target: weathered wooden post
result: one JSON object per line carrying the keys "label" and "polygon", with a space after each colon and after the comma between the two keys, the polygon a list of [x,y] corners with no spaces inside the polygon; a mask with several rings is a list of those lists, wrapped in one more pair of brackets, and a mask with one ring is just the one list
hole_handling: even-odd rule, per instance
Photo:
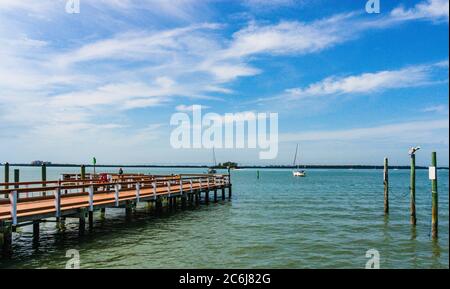
{"label": "weathered wooden post", "polygon": [[[45,162],[43,165],[42,163],[41,172],[41,178],[42,182],[45,182],[46,182],[47,178],[47,174],[46,165]],[[43,191],[42,194],[44,196],[46,196],[46,191]],[[44,183],[42,185],[42,187],[46,187],[46,184]]]}
{"label": "weathered wooden post", "polygon": [[[8,162],[6,162],[4,166],[4,182],[7,183],[9,182],[9,170],[10,166]],[[7,189],[10,187],[7,185],[5,185],[5,189]]]}
{"label": "weathered wooden post", "polygon": [[86,210],[85,208],[81,208],[79,211],[79,234],[82,235],[85,233],[85,225],[86,221],[85,220],[86,214]]}
{"label": "weathered wooden post", "polygon": [[199,206],[200,204],[201,195],[201,191],[199,189],[196,193],[196,201],[195,199],[196,206]]}
{"label": "weathered wooden post", "polygon": [[125,209],[126,219],[131,219],[132,213],[132,205],[131,201],[129,201],[127,200],[125,205]]}
{"label": "weathered wooden post", "polygon": [[[18,169],[14,169],[14,182],[17,183],[21,182],[20,181],[20,170]],[[20,185],[16,184],[14,186],[14,188],[19,188],[19,186]]]}
{"label": "weathered wooden post", "polygon": [[[5,183],[9,183],[9,164],[7,161],[4,166],[4,181]],[[9,187],[10,186],[6,184],[5,187],[5,189],[8,189]],[[4,196],[7,197],[7,195]]]}
{"label": "weathered wooden post", "polygon": [[[40,220],[34,220],[33,223],[33,239],[35,242],[39,240],[40,232]],[[41,167],[41,178],[42,182],[43,182],[46,182],[47,178],[46,168],[46,164],[44,162]],[[42,191],[42,196],[46,197],[46,191]],[[42,187],[46,187],[46,184],[44,183],[42,185]]]}
{"label": "weathered wooden post", "polygon": [[218,202],[218,197],[217,190],[215,187],[214,192],[214,201],[215,203]]}
{"label": "weathered wooden post", "polygon": [[34,220],[33,223],[33,240],[35,241],[39,240],[40,230],[40,221],[38,220]]}
{"label": "weathered wooden post", "polygon": [[209,188],[207,188],[205,192],[205,203],[208,204],[209,204]]}
{"label": "weathered wooden post", "polygon": [[88,189],[89,195],[89,202],[88,219],[89,229],[92,230],[93,228],[93,222],[94,204],[94,186],[91,185]]}
{"label": "weathered wooden post", "polygon": [[0,244],[1,252],[3,255],[7,255],[11,252],[12,238],[12,225],[11,221],[6,220],[4,221],[0,221]]}
{"label": "weathered wooden post", "polygon": [[388,167],[388,159],[387,156],[384,160],[384,175],[383,173],[384,179],[384,213],[387,214],[389,213],[389,186]]}
{"label": "weathered wooden post", "polygon": [[81,180],[85,180],[85,174],[86,176],[85,171],[86,173],[85,165],[81,165],[81,169],[80,167],[81,171]]}
{"label": "weathered wooden post", "polygon": [[432,187],[432,238],[437,240],[438,236],[438,197],[437,176],[437,165],[436,152],[432,152],[432,155],[431,166],[429,169],[429,178],[431,179]]}
{"label": "weathered wooden post", "polygon": [[417,222],[416,217],[415,195],[415,183],[416,179],[415,168],[415,151],[414,148],[410,154],[411,158],[410,175],[410,223],[415,226]]}
{"label": "weathered wooden post", "polygon": [[[14,188],[19,188],[19,185],[17,183],[21,182],[20,181],[20,170],[18,169],[14,169],[14,183],[16,183],[14,186]],[[18,192],[17,194],[17,200],[19,200],[19,198],[20,194]]]}

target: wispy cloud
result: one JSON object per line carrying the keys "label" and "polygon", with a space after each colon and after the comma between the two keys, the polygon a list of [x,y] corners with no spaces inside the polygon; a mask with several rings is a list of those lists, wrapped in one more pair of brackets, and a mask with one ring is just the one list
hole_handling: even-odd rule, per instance
{"label": "wispy cloud", "polygon": [[436,68],[441,68],[437,63],[430,65],[422,65],[412,66],[398,70],[382,71],[371,73],[365,73],[353,76],[341,77],[331,76],[319,82],[311,84],[305,88],[295,88],[287,89],[285,94],[276,98],[298,99],[316,97],[330,95],[353,94],[363,94],[372,93],[389,89],[410,87],[426,85],[436,82],[441,83],[445,79],[434,79],[432,76]]}
{"label": "wispy cloud", "polygon": [[423,2],[416,4],[413,8],[407,9],[402,6],[395,9],[390,13],[391,17],[396,20],[411,20],[422,19],[436,21],[449,21],[449,0],[428,0]]}
{"label": "wispy cloud", "polygon": [[[365,142],[377,140],[386,141],[392,141],[406,143],[444,143],[448,145],[449,139],[448,131],[449,125],[448,119],[437,119],[439,120],[419,121],[415,121],[368,127],[361,127],[349,129],[327,130],[320,130],[292,133],[285,133],[280,136],[280,140],[286,142],[325,141],[356,141],[360,140]],[[440,134],[435,134],[437,130]]]}
{"label": "wispy cloud", "polygon": [[[195,105],[186,105],[182,104],[175,107],[175,110],[179,112],[193,112],[194,106]],[[210,108],[209,106],[201,105],[197,105],[201,107],[201,109],[206,109]]]}
{"label": "wispy cloud", "polygon": [[448,105],[432,105],[434,106],[429,106],[422,109],[423,112],[432,113],[443,113],[447,114],[449,113],[449,109]]}

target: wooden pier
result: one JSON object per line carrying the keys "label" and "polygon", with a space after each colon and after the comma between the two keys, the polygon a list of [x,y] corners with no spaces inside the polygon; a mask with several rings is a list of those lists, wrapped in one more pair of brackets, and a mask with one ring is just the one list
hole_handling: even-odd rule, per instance
{"label": "wooden pier", "polygon": [[229,175],[213,174],[148,175],[138,174],[118,175],[114,174],[86,175],[82,170],[81,174],[63,174],[61,180],[51,181],[0,183],[0,187],[6,188],[0,191],[0,245],[3,252],[8,251],[11,246],[12,234],[16,227],[22,226],[33,225],[33,238],[39,238],[39,223],[54,217],[57,223],[67,218],[79,218],[80,232],[85,231],[86,217],[91,229],[93,225],[93,212],[99,209],[104,217],[105,208],[124,208],[127,217],[131,216],[132,209],[139,203],[145,202],[154,204],[155,210],[161,210],[164,202],[170,208],[193,206],[198,206],[202,198],[207,205],[210,201],[210,192],[213,192],[213,201],[218,202],[218,190],[221,190],[221,199],[226,200],[225,189],[228,189],[228,198],[231,198],[232,190]]}

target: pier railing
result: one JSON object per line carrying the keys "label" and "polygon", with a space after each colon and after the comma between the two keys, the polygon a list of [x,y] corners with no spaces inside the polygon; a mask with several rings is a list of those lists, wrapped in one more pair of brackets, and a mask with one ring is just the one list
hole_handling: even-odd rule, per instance
{"label": "pier railing", "polygon": [[[168,175],[123,175],[111,174],[101,177],[92,175],[89,179],[82,179],[75,175],[66,174],[63,180],[0,183],[0,187],[5,187],[0,192],[0,196],[5,196],[0,201],[0,219],[12,219],[13,225],[17,223],[18,212],[27,216],[33,212],[40,213],[50,211],[55,213],[57,217],[61,215],[61,211],[75,208],[88,207],[91,211],[96,204],[112,203],[118,206],[121,201],[126,200],[138,201],[142,198],[179,194],[196,190],[211,190],[230,185],[229,175],[211,174],[190,174]],[[63,201],[72,198],[70,204]]]}

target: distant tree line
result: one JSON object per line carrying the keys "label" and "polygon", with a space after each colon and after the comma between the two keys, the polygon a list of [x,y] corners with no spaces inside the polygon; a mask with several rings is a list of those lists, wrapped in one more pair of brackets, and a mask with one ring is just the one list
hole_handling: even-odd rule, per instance
{"label": "distant tree line", "polygon": [[229,168],[227,167],[232,168],[238,168],[238,163],[233,162],[229,161],[228,162],[220,163],[217,165],[217,168],[222,169]]}

